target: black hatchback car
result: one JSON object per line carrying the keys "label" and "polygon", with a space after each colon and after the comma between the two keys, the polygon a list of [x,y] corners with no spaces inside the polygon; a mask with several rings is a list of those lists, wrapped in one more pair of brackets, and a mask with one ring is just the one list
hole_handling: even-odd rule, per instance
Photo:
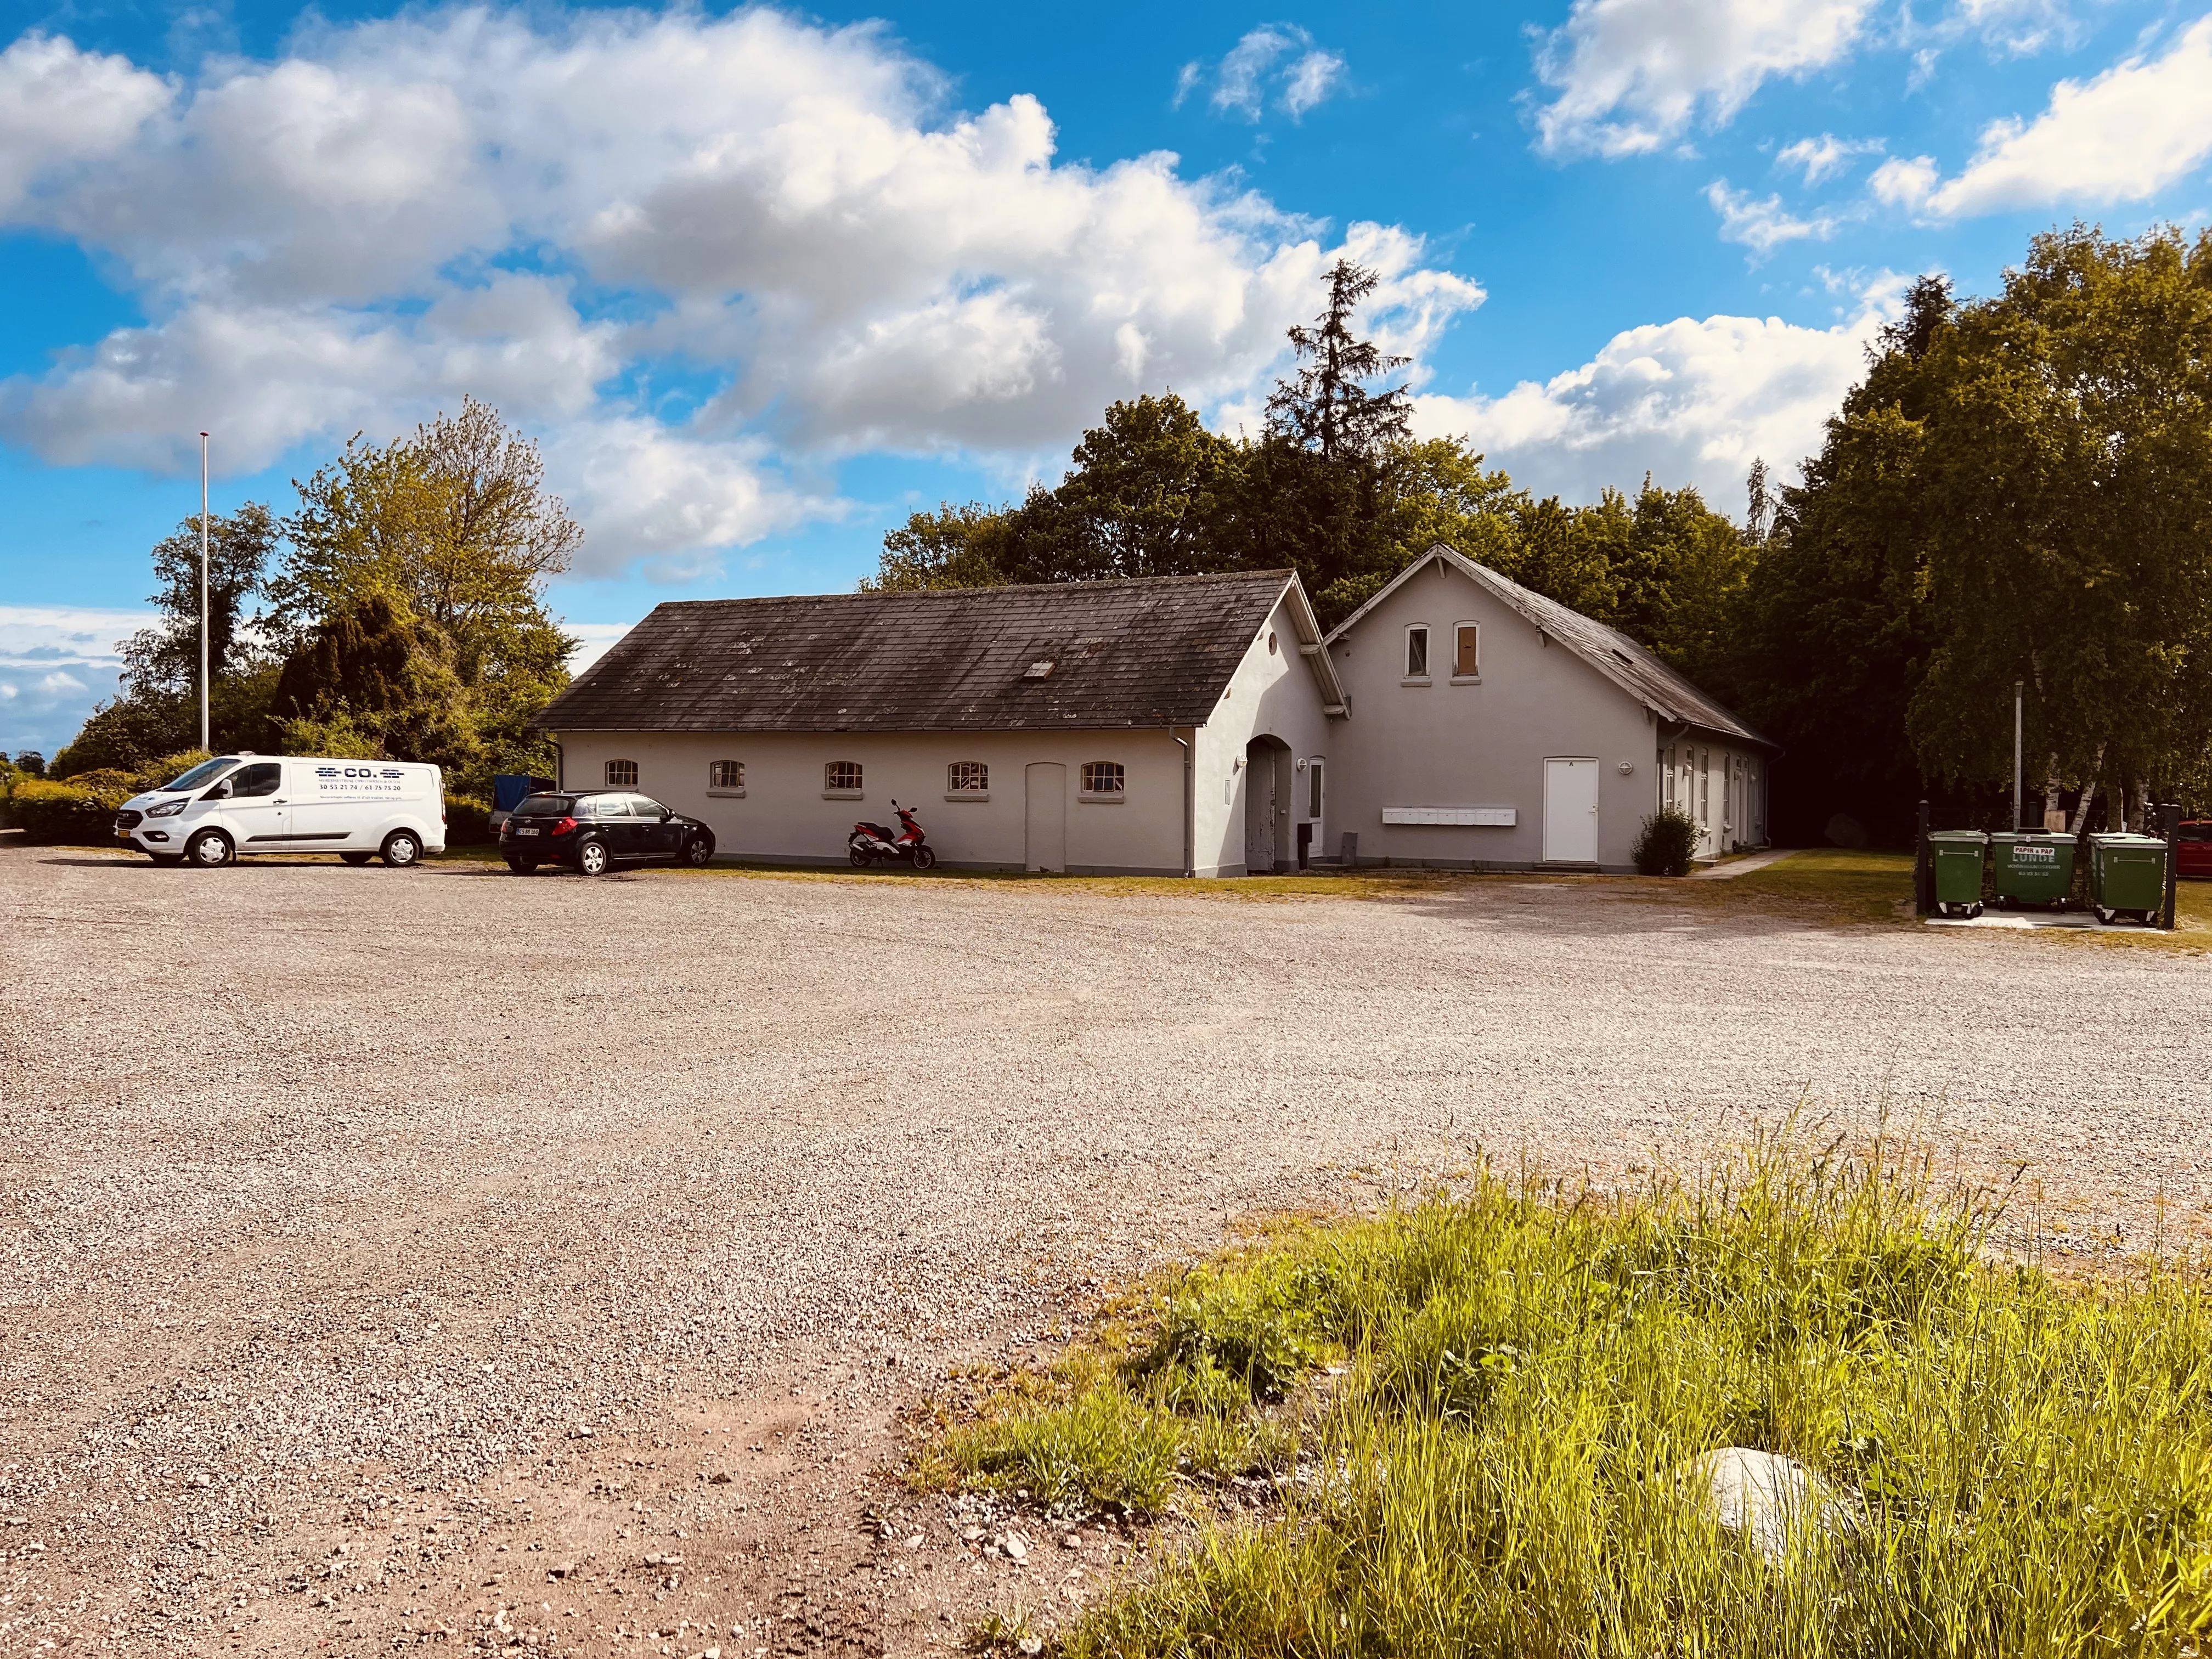
{"label": "black hatchback car", "polygon": [[527,875],[544,864],[560,863],[586,875],[600,875],[617,864],[657,862],[704,866],[713,857],[715,839],[709,827],[635,791],[608,789],[537,793],[525,798],[501,827],[501,848],[509,868]]}

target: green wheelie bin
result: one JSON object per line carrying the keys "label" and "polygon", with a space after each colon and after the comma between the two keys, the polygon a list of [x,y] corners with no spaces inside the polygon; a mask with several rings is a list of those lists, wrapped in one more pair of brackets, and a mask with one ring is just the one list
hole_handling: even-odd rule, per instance
{"label": "green wheelie bin", "polygon": [[2147,926],[2159,926],[2164,910],[2167,846],[2161,838],[2130,833],[2107,833],[2090,836],[2089,888],[2093,909],[2100,923],[2111,923],[2118,915],[2126,915]]}
{"label": "green wheelie bin", "polygon": [[1928,836],[1936,915],[1972,918],[1981,914],[1985,861],[1989,836],[1978,830],[1933,832]]}
{"label": "green wheelie bin", "polygon": [[1994,832],[1990,838],[1994,866],[1994,891],[2000,907],[2014,908],[2038,906],[2063,910],[2070,895],[2076,842],[2070,835],[2045,831]]}

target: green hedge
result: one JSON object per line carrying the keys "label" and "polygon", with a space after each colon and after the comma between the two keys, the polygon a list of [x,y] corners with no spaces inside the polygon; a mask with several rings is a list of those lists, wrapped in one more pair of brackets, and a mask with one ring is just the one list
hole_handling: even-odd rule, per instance
{"label": "green hedge", "polygon": [[444,798],[447,846],[487,845],[497,840],[489,825],[490,804],[478,797],[449,793]]}
{"label": "green hedge", "polygon": [[48,845],[94,845],[112,843],[112,820],[122,802],[140,791],[137,784],[124,774],[97,771],[64,781],[18,777],[1,806],[9,826],[22,830],[28,842]]}

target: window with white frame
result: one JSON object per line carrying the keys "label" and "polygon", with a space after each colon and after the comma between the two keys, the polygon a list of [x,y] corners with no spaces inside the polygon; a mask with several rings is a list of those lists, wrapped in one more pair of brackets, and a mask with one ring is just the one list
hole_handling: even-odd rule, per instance
{"label": "window with white frame", "polygon": [[734,760],[718,760],[710,763],[709,788],[718,790],[739,790],[744,789],[745,780],[744,763]]}
{"label": "window with white frame", "polygon": [[1455,649],[1453,677],[1456,678],[1474,678],[1480,677],[1479,625],[1473,622],[1462,622],[1455,625],[1454,635]]}
{"label": "window with white frame", "polygon": [[1080,793],[1090,796],[1121,796],[1125,792],[1125,770],[1122,763],[1109,760],[1083,763],[1080,769]]}
{"label": "window with white frame", "polygon": [[825,789],[843,792],[857,792],[862,789],[864,775],[862,764],[855,761],[834,761],[825,764]]}
{"label": "window with white frame", "polygon": [[1405,631],[1405,678],[1411,679],[1429,678],[1429,659],[1430,629],[1425,625],[1411,625]]}
{"label": "window with white frame", "polygon": [[947,793],[982,793],[988,789],[988,771],[987,763],[978,761],[963,761],[948,763]]}
{"label": "window with white frame", "polygon": [[635,787],[639,782],[639,768],[637,763],[629,759],[610,759],[605,763],[605,786],[612,788]]}

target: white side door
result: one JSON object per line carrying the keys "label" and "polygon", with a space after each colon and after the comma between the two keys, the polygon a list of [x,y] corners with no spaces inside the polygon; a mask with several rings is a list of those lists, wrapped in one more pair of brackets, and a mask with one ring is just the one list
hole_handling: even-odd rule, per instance
{"label": "white side door", "polygon": [[1598,762],[1594,758],[1546,758],[1543,817],[1543,861],[1549,863],[1595,863],[1597,857],[1598,831]]}
{"label": "white side door", "polygon": [[371,810],[369,805],[350,798],[341,775],[342,764],[305,760],[286,761],[292,841],[302,850],[331,850],[373,844],[366,821]]}
{"label": "white side door", "polygon": [[1033,763],[1025,768],[1025,868],[1034,872],[1065,872],[1066,860],[1066,767],[1059,763]]}

